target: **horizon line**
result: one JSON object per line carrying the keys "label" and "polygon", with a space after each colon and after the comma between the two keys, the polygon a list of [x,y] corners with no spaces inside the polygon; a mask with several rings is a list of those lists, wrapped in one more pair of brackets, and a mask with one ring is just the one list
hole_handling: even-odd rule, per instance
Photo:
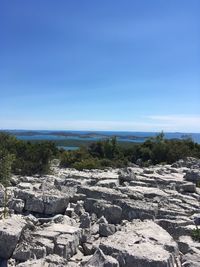
{"label": "horizon line", "polygon": [[150,131],[132,130],[93,130],[95,129],[89,130],[91,129],[83,130],[63,129],[26,129],[18,128],[20,129],[14,128],[10,129],[0,129],[0,131],[51,131],[58,132],[62,131],[71,132],[122,132],[139,133],[172,133],[189,134],[200,134],[200,132],[193,132],[175,131],[163,131],[165,130],[157,131]]}

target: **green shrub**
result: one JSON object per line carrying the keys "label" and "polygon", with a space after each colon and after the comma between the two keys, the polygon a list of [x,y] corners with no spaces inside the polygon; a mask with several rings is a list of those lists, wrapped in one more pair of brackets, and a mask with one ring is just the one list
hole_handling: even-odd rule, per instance
{"label": "green shrub", "polygon": [[80,148],[79,150],[71,151],[63,151],[65,152],[61,153],[60,160],[60,166],[63,167],[73,167],[73,163],[74,164],[81,161],[85,160],[91,157],[90,155],[85,148]]}
{"label": "green shrub", "polygon": [[123,167],[128,166],[129,162],[136,163],[140,158],[143,166],[148,166],[152,164],[157,164],[161,163],[170,164],[180,159],[184,159],[186,157],[191,156],[199,158],[200,156],[200,145],[196,143],[189,139],[183,140],[170,140],[164,139],[164,134],[162,133],[154,137],[150,138],[143,143],[139,144],[131,144],[130,147],[126,147],[120,146],[115,137],[105,140],[98,141],[91,144],[86,148],[75,151],[65,152],[61,153],[61,167],[71,167],[75,166],[79,168],[79,169],[94,166],[94,168],[117,167]]}
{"label": "green shrub", "polygon": [[100,161],[98,159],[94,159],[90,158],[91,159],[85,159],[80,161],[73,164],[72,167],[78,170],[89,169],[97,169],[101,168]]}
{"label": "green shrub", "polygon": [[6,151],[0,150],[0,183],[4,185],[4,186],[8,186],[11,176],[11,172],[12,164],[14,159],[14,155],[10,154]]}
{"label": "green shrub", "polygon": [[46,141],[39,143],[34,143],[18,140],[13,136],[9,134],[4,132],[0,132],[0,179],[8,180],[10,178],[2,178],[5,177],[9,177],[11,172],[11,171],[16,174],[28,175],[39,174],[44,174],[50,172],[50,163],[52,159],[58,155],[58,150],[53,142]]}
{"label": "green shrub", "polygon": [[192,238],[196,241],[200,242],[200,230],[197,226],[196,229],[192,230]]}

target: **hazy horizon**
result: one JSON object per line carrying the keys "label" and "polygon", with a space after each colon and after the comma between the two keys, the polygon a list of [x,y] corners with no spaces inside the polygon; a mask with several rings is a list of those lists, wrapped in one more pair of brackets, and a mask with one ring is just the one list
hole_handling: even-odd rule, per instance
{"label": "hazy horizon", "polygon": [[16,128],[10,129],[12,128],[8,129],[2,128],[0,131],[24,131],[43,132],[78,132],[76,133],[81,132],[108,132],[113,133],[111,132],[122,133],[162,133],[160,132],[167,133],[173,133],[190,134],[200,134],[200,132],[185,132],[175,131],[177,132],[172,131],[168,131],[166,132],[162,130],[160,131],[143,131],[119,130],[113,130],[115,131],[109,130],[99,130],[87,129],[83,130],[81,129],[77,130],[69,129],[34,129],[14,129]]}
{"label": "hazy horizon", "polygon": [[139,1],[128,0],[124,2],[111,0],[107,1],[103,0],[99,2],[90,0],[69,2],[62,0],[58,2],[51,0],[10,1],[2,0],[0,11],[0,37],[0,129],[55,130],[112,131],[169,132],[200,133],[200,50],[199,19],[200,1],[196,0],[154,1],[145,0]]}

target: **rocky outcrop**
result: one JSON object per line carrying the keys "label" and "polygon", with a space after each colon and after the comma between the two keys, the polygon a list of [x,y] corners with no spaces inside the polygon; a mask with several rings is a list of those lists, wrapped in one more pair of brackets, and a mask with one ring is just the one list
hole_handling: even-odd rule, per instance
{"label": "rocky outcrop", "polygon": [[146,221],[142,222],[137,220],[132,223],[128,223],[122,230],[110,236],[106,240],[102,240],[100,247],[105,254],[115,257],[118,261],[121,267],[132,267],[133,265],[138,266],[144,267],[148,266],[157,267],[165,267],[176,266],[178,259],[178,247],[176,243],[168,233],[152,221]]}
{"label": "rocky outcrop", "polygon": [[198,183],[200,182],[200,171],[198,170],[188,170],[185,175],[185,177],[184,175],[185,180],[190,181],[197,184]]}
{"label": "rocky outcrop", "polygon": [[9,259],[12,255],[15,248],[17,244],[20,239],[21,234],[26,224],[24,219],[20,216],[12,216],[12,217],[1,220],[0,221],[0,258]]}
{"label": "rocky outcrop", "polygon": [[65,212],[69,202],[69,197],[57,190],[46,191],[42,191],[36,190],[38,191],[26,190],[16,190],[15,193],[15,197],[24,201],[24,210],[26,211],[43,214],[49,215],[62,213]]}
{"label": "rocky outcrop", "polygon": [[199,242],[192,239],[192,236],[200,224],[199,160],[188,158],[171,165],[160,165],[144,168],[134,165],[125,169],[81,171],[70,169],[62,169],[54,168],[54,174],[40,177],[22,177],[14,176],[11,180],[13,186],[7,188],[8,200],[5,204],[5,189],[0,186],[0,266],[13,266],[23,267],[27,266],[72,267],[84,266],[105,267],[131,267],[135,266],[146,267],[166,267],[199,266],[200,248]]}

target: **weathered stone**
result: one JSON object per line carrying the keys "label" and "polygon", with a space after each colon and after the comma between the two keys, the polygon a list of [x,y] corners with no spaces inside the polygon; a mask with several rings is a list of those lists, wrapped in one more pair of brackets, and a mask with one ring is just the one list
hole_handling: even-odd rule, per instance
{"label": "weathered stone", "polygon": [[63,221],[64,219],[64,215],[60,214],[56,214],[55,216],[47,217],[40,217],[38,218],[38,222],[42,224],[44,223],[53,222],[58,223]]}
{"label": "weathered stone", "polygon": [[26,222],[25,221],[21,216],[16,216],[16,215],[9,218],[2,220],[0,220],[0,257],[5,259],[9,259],[12,255],[15,248],[20,238],[22,231],[25,226]]}
{"label": "weathered stone", "polygon": [[27,191],[23,191],[19,190],[15,192],[17,198],[22,199],[25,201],[25,207],[24,209],[28,211],[33,212],[50,215],[53,214],[64,213],[67,207],[69,202],[68,197],[65,196],[67,195],[62,194],[58,191],[48,192],[49,191],[43,192],[39,192]]}
{"label": "weathered stone", "polygon": [[99,232],[100,236],[105,237],[107,237],[115,233],[116,232],[116,228],[115,225],[104,223],[100,223],[99,226]]}
{"label": "weathered stone", "polygon": [[[196,186],[196,182],[185,180],[184,175],[190,171],[199,172],[198,161],[193,159],[186,159],[181,163],[184,167],[175,168],[168,165],[158,165],[143,169],[135,165],[130,168],[131,178],[126,169],[127,180],[122,182],[121,186],[117,185],[118,178],[117,169],[111,169],[107,171],[97,170],[88,170],[82,171],[54,168],[55,175],[28,177],[17,177],[14,182],[15,187],[8,187],[8,212],[24,213],[25,226],[12,256],[14,261],[9,265],[14,267],[19,261],[24,261],[25,266],[45,266],[52,267],[71,266],[76,267],[87,263],[91,258],[83,255],[93,255],[100,245],[105,254],[109,254],[115,258],[117,264],[121,267],[129,266],[168,267],[180,267],[178,247],[171,238],[166,239],[166,231],[177,241],[183,259],[182,266],[190,266],[194,263],[198,266],[195,256],[199,255],[200,245],[191,238],[192,233],[200,223],[199,214],[200,189]],[[46,254],[56,256],[60,255],[62,260],[67,259],[68,263],[60,261],[48,262]],[[148,219],[155,220],[156,224],[151,221],[138,222],[138,218],[142,220]],[[5,209],[0,206],[0,216],[2,216]],[[0,201],[2,200],[4,192],[0,189]],[[62,215],[66,212],[70,217]],[[103,264],[99,266],[106,266],[104,260]],[[190,258],[193,254],[193,262]],[[98,259],[97,264],[101,264]],[[64,205],[69,203],[70,198],[70,205]]]}
{"label": "weathered stone", "polygon": [[152,174],[156,171],[153,169],[145,168],[143,171],[144,174]]}
{"label": "weathered stone", "polygon": [[53,224],[49,226],[48,226],[41,230],[38,230],[32,234],[36,237],[48,239],[53,241],[55,246],[54,249],[55,254],[56,254],[67,259],[71,257],[75,254],[81,238],[82,236],[82,232],[80,228],[77,228],[69,225],[63,224]]}
{"label": "weathered stone", "polygon": [[97,248],[91,243],[86,242],[82,244],[84,255],[90,255],[94,254]]}
{"label": "weathered stone", "polygon": [[45,247],[46,251],[46,253],[47,255],[55,253],[54,252],[54,242],[52,240],[45,238],[39,237],[35,239],[35,243],[40,246],[43,247]]}
{"label": "weathered stone", "polygon": [[102,216],[98,219],[97,224],[98,224],[105,223],[103,224],[108,224],[108,222],[104,216]]}
{"label": "weathered stone", "polygon": [[[123,191],[122,192],[128,195],[131,199],[143,199],[144,197],[147,198],[151,198],[151,199],[155,197],[164,198],[168,197],[168,194],[166,193],[162,190],[158,188],[152,187],[133,186],[132,186],[128,186],[124,188],[120,188],[118,189]],[[141,197],[142,195],[142,198]]]}
{"label": "weathered stone", "polygon": [[198,170],[188,170],[184,177],[185,180],[190,181],[196,183],[196,184],[200,182],[200,171]]}
{"label": "weathered stone", "polygon": [[84,203],[85,210],[89,212],[89,213],[93,213],[97,214],[98,217],[104,216],[107,219],[109,223],[115,224],[120,223],[122,215],[122,208],[117,205],[112,204],[104,200],[102,200],[87,198]]}
{"label": "weathered stone", "polygon": [[97,182],[96,186],[99,186],[109,188],[114,188],[118,186],[119,184],[118,180],[116,179],[117,180],[111,179],[107,179],[105,180],[101,180]]}
{"label": "weathered stone", "polygon": [[194,250],[194,253],[196,249],[200,250],[200,243],[193,240],[191,236],[180,236],[178,241],[178,245],[179,249],[183,254],[192,253]]}
{"label": "weathered stone", "polygon": [[140,200],[135,201],[135,200],[124,200],[119,199],[113,202],[115,203],[115,204],[121,207],[122,211],[122,219],[126,219],[132,221],[130,220],[136,219],[140,219],[144,220],[145,219],[154,219],[157,213],[158,209],[158,205],[154,203],[146,202],[146,203]]}
{"label": "weathered stone", "polygon": [[12,199],[12,200],[9,204],[9,208],[14,210],[14,211],[18,213],[22,213],[23,210],[25,205],[24,201],[21,199]]}
{"label": "weathered stone", "polygon": [[22,182],[17,185],[19,189],[30,190],[34,187],[31,185],[33,184],[29,183]]}
{"label": "weathered stone", "polygon": [[119,262],[120,267],[128,267],[139,266],[144,267],[148,266],[153,267],[168,267],[175,266],[175,258],[178,253],[178,249],[176,244],[168,233],[155,223],[151,221],[137,221],[128,224],[122,231],[117,232],[106,239],[102,240],[100,247],[105,254],[110,255],[117,259]]}
{"label": "weathered stone", "polygon": [[190,254],[190,253],[187,254],[182,257],[182,267],[199,267],[200,265],[200,259],[198,251],[197,252],[197,253]]}
{"label": "weathered stone", "polygon": [[181,168],[185,167],[190,168],[200,168],[200,160],[196,158],[191,157],[187,157],[187,158],[183,160],[184,159],[181,159],[176,162],[172,164],[172,167],[177,168]]}
{"label": "weathered stone", "polygon": [[195,193],[196,191],[196,185],[194,183],[190,182],[186,182],[186,183],[181,184],[178,189],[180,191],[190,193]]}
{"label": "weathered stone", "polygon": [[84,201],[86,199],[86,195],[84,194],[77,193],[72,196],[70,196],[70,202],[77,203],[79,201]]}
{"label": "weathered stone", "polygon": [[88,213],[85,213],[81,215],[80,218],[80,228],[90,228],[91,226],[91,222],[90,217]]}
{"label": "weathered stone", "polygon": [[119,267],[119,264],[117,260],[110,256],[106,256],[101,250],[102,249],[98,249],[91,258],[90,258],[88,262],[82,265],[84,267]]}
{"label": "weathered stone", "polygon": [[199,226],[200,224],[200,214],[195,214],[193,217],[193,218],[195,225]]}
{"label": "weathered stone", "polygon": [[130,167],[126,167],[128,168],[125,168],[119,171],[119,183],[122,184],[125,182],[129,182],[133,180],[136,180],[136,177],[134,172],[132,168]]}
{"label": "weathered stone", "polygon": [[28,215],[24,217],[24,218],[28,224],[30,223],[34,225],[38,223],[38,219],[34,216],[31,214]]}
{"label": "weathered stone", "polygon": [[35,260],[30,260],[19,264],[15,266],[19,267],[70,267],[72,266],[68,265],[67,260],[62,258],[57,255],[49,255],[43,259]]}
{"label": "weathered stone", "polygon": [[40,259],[45,257],[47,253],[46,251],[46,247],[39,245],[34,244],[30,244],[24,243],[23,242],[18,246],[17,246],[13,254],[13,258],[18,261],[23,262],[27,260],[28,259]]}
{"label": "weathered stone", "polygon": [[169,233],[172,237],[176,239],[181,236],[186,234],[187,233],[188,233],[187,229],[184,227],[191,224],[191,220],[181,219],[172,220],[168,219],[161,219],[156,221],[159,225]]}
{"label": "weathered stone", "polygon": [[78,245],[79,245],[79,237],[75,235],[67,234],[62,234],[58,236],[55,241],[55,253],[62,257],[66,259],[70,259],[72,256],[76,254]]}
{"label": "weathered stone", "polygon": [[114,189],[108,188],[104,188],[99,186],[95,186],[91,187],[81,186],[83,187],[78,187],[78,193],[80,193],[84,194],[89,198],[104,200],[111,201],[115,200],[117,198],[127,198],[127,195],[122,194],[116,190]]}
{"label": "weathered stone", "polygon": [[83,206],[83,202],[82,201],[78,201],[74,208],[74,212],[79,216],[80,216],[85,213],[85,210]]}

